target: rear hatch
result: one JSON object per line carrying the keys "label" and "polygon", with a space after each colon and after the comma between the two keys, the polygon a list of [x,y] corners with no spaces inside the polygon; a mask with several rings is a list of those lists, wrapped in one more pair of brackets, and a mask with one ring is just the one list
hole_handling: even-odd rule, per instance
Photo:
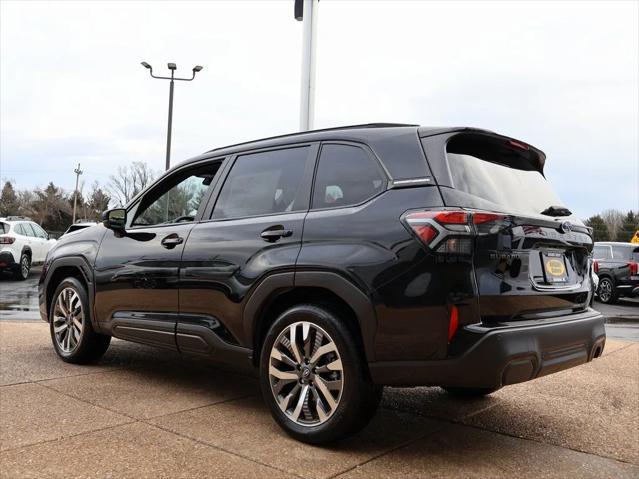
{"label": "rear hatch", "polygon": [[587,309],[591,292],[590,263],[589,255],[593,244],[589,229],[564,206],[543,175],[545,156],[540,150],[524,143],[494,134],[464,132],[450,137],[446,144],[446,159],[449,173],[448,186],[439,185],[445,205],[467,211],[474,230],[473,262],[479,297],[479,309],[482,321],[491,325],[519,321],[547,320]]}

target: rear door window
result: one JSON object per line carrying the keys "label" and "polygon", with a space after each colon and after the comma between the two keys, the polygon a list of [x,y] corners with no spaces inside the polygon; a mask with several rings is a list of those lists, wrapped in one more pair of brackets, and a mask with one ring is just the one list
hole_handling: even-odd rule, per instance
{"label": "rear door window", "polygon": [[323,144],[321,151],[320,159],[315,179],[312,209],[318,209],[347,206],[360,204],[376,195],[385,189],[386,183],[386,178],[376,160],[369,155],[364,149],[356,146],[340,144]]}
{"label": "rear door window", "polygon": [[310,193],[303,188],[303,179],[311,147],[305,146],[241,155],[236,159],[225,181],[214,209],[212,219],[237,218],[308,210],[308,198]]}
{"label": "rear door window", "polygon": [[34,231],[37,237],[44,239],[47,239],[47,234],[44,229],[43,229],[38,225],[34,223],[30,223],[30,225]]}
{"label": "rear door window", "polygon": [[634,254],[633,251],[637,248],[630,246],[623,246],[612,246],[612,255],[613,259],[618,260],[637,260],[637,256],[639,256],[636,252]]}

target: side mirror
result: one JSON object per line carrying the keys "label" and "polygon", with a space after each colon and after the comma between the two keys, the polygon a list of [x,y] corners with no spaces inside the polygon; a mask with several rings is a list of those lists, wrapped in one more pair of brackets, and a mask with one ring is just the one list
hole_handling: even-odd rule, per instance
{"label": "side mirror", "polygon": [[105,211],[102,216],[104,226],[108,228],[113,230],[118,231],[124,230],[126,225],[127,215],[126,209],[121,208],[118,208]]}

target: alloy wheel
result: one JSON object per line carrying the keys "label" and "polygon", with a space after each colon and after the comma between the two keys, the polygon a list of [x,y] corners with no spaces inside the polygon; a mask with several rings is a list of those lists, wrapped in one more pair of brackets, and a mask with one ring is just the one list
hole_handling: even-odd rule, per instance
{"label": "alloy wheel", "polygon": [[23,255],[20,266],[21,270],[22,277],[26,279],[28,276],[30,268],[30,262],[28,256],[24,255]]}
{"label": "alloy wheel", "polygon": [[300,426],[316,426],[325,422],[334,414],[340,402],[344,385],[344,373],[341,358],[336,344],[327,332],[313,323],[305,321],[292,323],[279,334],[272,347],[269,359],[269,379],[272,393],[280,409],[290,419]]}
{"label": "alloy wheel", "polygon": [[82,305],[79,294],[72,288],[64,288],[60,292],[55,301],[55,305],[53,317],[53,327],[55,339],[58,347],[65,353],[70,353],[78,346],[81,337],[84,325],[84,317]]}
{"label": "alloy wheel", "polygon": [[607,280],[605,279],[600,282],[598,294],[602,302],[607,302],[611,299],[612,295],[612,284]]}

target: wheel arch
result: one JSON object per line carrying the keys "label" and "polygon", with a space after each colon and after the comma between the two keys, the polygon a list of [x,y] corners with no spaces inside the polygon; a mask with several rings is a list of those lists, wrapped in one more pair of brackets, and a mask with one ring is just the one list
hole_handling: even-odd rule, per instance
{"label": "wheel arch", "polygon": [[309,303],[322,303],[342,314],[349,328],[360,345],[368,363],[374,360],[374,338],[377,326],[375,311],[372,302],[369,297],[350,281],[337,273],[327,272],[306,271],[294,273],[278,273],[265,278],[255,289],[248,299],[243,311],[243,327],[245,335],[253,350],[252,362],[256,365],[259,361],[259,351],[269,326],[283,311],[296,304]]}
{"label": "wheel arch", "polygon": [[91,322],[95,328],[97,322],[93,313],[94,287],[91,267],[85,259],[81,257],[66,257],[55,260],[48,267],[44,285],[45,297],[45,304],[47,315],[47,320],[50,321],[49,312],[52,298],[56,288],[63,279],[67,277],[74,277],[80,281],[86,288],[91,312]]}

